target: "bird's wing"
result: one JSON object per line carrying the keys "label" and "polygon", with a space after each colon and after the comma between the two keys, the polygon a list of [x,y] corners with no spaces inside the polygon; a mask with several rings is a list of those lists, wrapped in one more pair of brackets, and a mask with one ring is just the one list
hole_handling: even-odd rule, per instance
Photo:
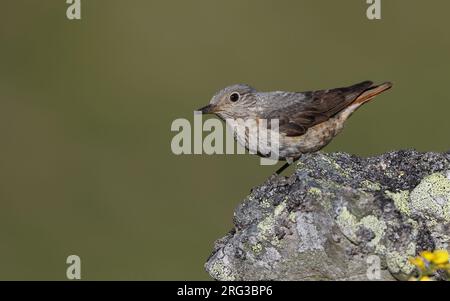
{"label": "bird's wing", "polygon": [[328,90],[323,90],[294,93],[278,93],[272,101],[277,103],[270,107],[278,107],[277,109],[269,110],[264,118],[268,119],[279,119],[279,131],[289,136],[299,136],[304,134],[308,128],[325,121],[337,114],[348,106],[363,92],[372,87],[373,83],[369,81],[366,81],[349,87],[339,88]]}

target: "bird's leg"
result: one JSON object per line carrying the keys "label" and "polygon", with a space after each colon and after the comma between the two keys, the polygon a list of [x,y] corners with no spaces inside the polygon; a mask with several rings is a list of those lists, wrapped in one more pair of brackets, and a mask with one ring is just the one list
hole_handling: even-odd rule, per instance
{"label": "bird's leg", "polygon": [[275,172],[276,175],[280,175],[284,170],[290,166],[291,165],[287,162]]}
{"label": "bird's leg", "polygon": [[300,157],[296,157],[298,158],[286,158],[286,160],[287,162],[274,173],[277,175],[279,175],[293,163],[297,161]]}

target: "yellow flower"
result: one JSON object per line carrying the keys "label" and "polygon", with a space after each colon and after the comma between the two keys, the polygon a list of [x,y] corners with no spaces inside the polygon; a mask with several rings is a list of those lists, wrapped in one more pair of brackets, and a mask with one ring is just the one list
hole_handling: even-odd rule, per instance
{"label": "yellow flower", "polygon": [[419,281],[433,281],[433,279],[427,276],[422,276]]}
{"label": "yellow flower", "polygon": [[450,263],[441,263],[443,264],[439,264],[437,265],[439,269],[446,270],[450,272]]}
{"label": "yellow flower", "polygon": [[449,255],[447,251],[448,250],[436,250],[435,252],[434,250],[432,262],[438,265],[445,264],[447,264],[449,261]]}
{"label": "yellow flower", "polygon": [[411,258],[409,259],[410,263],[414,265],[418,268],[422,270],[425,269],[425,264],[424,260],[420,257],[414,257],[416,258]]}
{"label": "yellow flower", "polygon": [[435,256],[433,252],[428,251],[424,251],[420,253],[420,256],[427,260],[427,261],[432,262]]}

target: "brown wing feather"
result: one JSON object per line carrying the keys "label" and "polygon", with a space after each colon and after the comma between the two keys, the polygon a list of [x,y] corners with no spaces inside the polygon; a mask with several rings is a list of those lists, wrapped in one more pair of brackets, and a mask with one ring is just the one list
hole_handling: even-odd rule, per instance
{"label": "brown wing feather", "polygon": [[339,88],[328,90],[321,90],[302,93],[307,97],[297,103],[293,102],[289,105],[271,115],[277,115],[279,122],[279,127],[280,133],[284,133],[288,136],[299,136],[304,134],[308,128],[325,121],[337,114],[348,106],[362,93],[371,87],[374,83],[366,81],[349,87]]}

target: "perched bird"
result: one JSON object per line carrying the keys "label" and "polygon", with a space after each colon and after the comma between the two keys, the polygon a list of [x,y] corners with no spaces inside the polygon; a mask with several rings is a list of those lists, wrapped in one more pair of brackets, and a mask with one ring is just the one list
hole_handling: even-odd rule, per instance
{"label": "perched bird", "polygon": [[[278,158],[288,162],[276,172],[280,173],[303,154],[318,151],[327,145],[343,128],[345,122],[356,109],[376,96],[392,87],[391,83],[387,82],[380,85],[375,85],[370,81],[365,81],[348,87],[304,92],[285,92],[281,91],[267,92],[260,92],[245,84],[232,85],[221,90],[213,96],[208,105],[198,110],[205,114],[213,113],[224,120],[244,119],[267,120],[279,119],[279,149]],[[249,144],[249,132],[235,134],[235,138],[248,149],[262,156],[267,156],[267,153],[263,152],[254,145]]]}

